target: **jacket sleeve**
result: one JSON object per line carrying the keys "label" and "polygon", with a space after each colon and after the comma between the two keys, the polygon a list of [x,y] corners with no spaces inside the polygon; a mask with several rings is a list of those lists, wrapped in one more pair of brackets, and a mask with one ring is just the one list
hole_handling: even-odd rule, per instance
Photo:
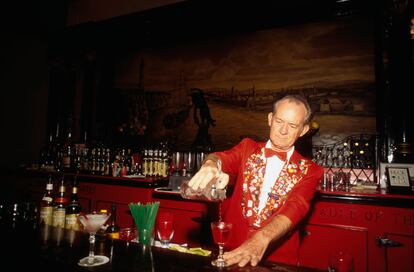
{"label": "jacket sleeve", "polygon": [[284,204],[274,215],[283,214],[291,220],[293,228],[304,218],[309,210],[311,202],[316,191],[316,188],[323,175],[324,171],[321,167],[313,163],[312,163],[308,174],[303,178],[301,182],[296,185],[289,193],[287,199]]}
{"label": "jacket sleeve", "polygon": [[218,156],[222,162],[222,171],[230,175],[230,182],[233,183],[235,179],[239,172],[242,162],[243,164],[243,159],[244,155],[251,153],[247,150],[257,145],[253,140],[248,138],[244,138],[240,143],[228,150],[220,152],[213,153]]}

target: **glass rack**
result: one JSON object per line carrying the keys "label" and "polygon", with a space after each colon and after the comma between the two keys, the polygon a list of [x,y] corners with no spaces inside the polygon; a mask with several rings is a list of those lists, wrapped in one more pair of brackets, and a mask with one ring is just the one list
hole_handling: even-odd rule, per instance
{"label": "glass rack", "polygon": [[377,136],[373,134],[359,134],[355,135],[351,135],[335,143],[323,145],[312,145],[312,158],[316,163],[325,168],[324,183],[326,179],[333,180],[333,183],[339,188],[334,189],[341,189],[340,187],[345,187],[359,183],[366,185],[377,186],[376,168],[376,142]]}

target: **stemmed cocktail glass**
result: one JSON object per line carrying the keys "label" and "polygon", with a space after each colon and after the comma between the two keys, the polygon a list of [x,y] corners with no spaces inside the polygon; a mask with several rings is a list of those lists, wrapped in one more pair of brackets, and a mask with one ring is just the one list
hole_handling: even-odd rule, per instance
{"label": "stemmed cocktail glass", "polygon": [[217,267],[222,268],[227,266],[227,264],[223,258],[223,248],[227,241],[229,237],[232,226],[232,224],[221,221],[217,222],[212,222],[211,224],[211,228],[214,240],[217,245],[218,243],[219,249],[219,253],[217,259],[213,260],[211,263],[212,265]]}
{"label": "stemmed cocktail glass", "polygon": [[84,228],[89,234],[89,241],[90,245],[89,252],[89,256],[83,258],[77,263],[81,266],[90,267],[104,264],[108,262],[109,258],[105,256],[101,255],[94,255],[95,241],[95,235],[98,230],[103,226],[110,216],[110,213],[96,212],[92,212],[94,213],[82,214],[79,215],[79,219],[82,224]]}

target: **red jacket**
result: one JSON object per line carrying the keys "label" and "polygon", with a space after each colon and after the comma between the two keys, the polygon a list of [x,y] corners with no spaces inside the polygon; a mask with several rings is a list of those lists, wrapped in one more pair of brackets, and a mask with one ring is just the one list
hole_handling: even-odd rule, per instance
{"label": "red jacket", "polygon": [[[291,221],[293,226],[290,233],[281,240],[269,245],[264,257],[271,261],[280,262],[297,265],[298,261],[299,237],[299,233],[296,227],[299,222],[303,219],[309,210],[310,204],[319,182],[323,175],[323,168],[301,156],[298,152],[294,151],[288,163],[296,163],[301,160],[306,160],[309,164],[308,170],[300,181],[294,185],[292,189],[287,194],[286,201],[276,209],[268,220],[262,223],[262,227],[273,217],[278,214],[282,214],[288,217]],[[230,174],[230,185],[235,187],[231,197],[223,202],[223,220],[232,223],[233,227],[227,245],[227,250],[233,249],[241,245],[255,229],[247,221],[242,213],[242,185],[246,166],[246,162],[251,155],[259,152],[265,145],[264,141],[259,143],[247,138],[242,140],[239,144],[229,150],[215,153],[221,159],[223,172]]]}

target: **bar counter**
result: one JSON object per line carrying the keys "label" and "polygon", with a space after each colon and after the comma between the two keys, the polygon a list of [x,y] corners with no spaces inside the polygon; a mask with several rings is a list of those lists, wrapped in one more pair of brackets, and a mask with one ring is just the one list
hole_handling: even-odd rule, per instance
{"label": "bar counter", "polygon": [[[350,251],[354,258],[355,272],[388,272],[414,271],[414,194],[392,194],[383,190],[373,189],[360,189],[353,187],[346,191],[317,190],[310,211],[300,226],[301,242],[298,255],[300,266],[309,267],[326,270],[330,253],[337,251]],[[161,210],[173,212],[175,218],[173,243],[181,244],[186,243],[192,247],[209,248],[213,246],[210,222],[217,220],[218,210],[217,203],[183,199],[179,193],[168,190],[164,190],[168,184],[166,180],[104,177],[89,175],[65,173],[65,180],[68,185],[74,177],[80,182],[79,197],[83,211],[105,209],[110,210],[112,202],[117,204],[117,222],[122,227],[128,227],[133,223],[128,206],[129,203],[159,201]],[[39,203],[44,192],[49,173],[43,173],[36,171],[19,171],[12,173],[2,173],[2,183],[5,189],[1,191],[0,205],[7,208],[13,203]],[[160,262],[165,263],[162,258],[169,257],[157,257],[159,249],[154,249],[154,259],[161,258]],[[60,182],[61,174],[54,174],[55,183]],[[181,258],[170,252],[182,265]],[[78,257],[87,255],[86,248]],[[182,267],[183,271],[193,271],[188,269]],[[262,269],[272,269],[264,265]],[[211,268],[208,260],[204,262]]]}
{"label": "bar counter", "polygon": [[96,239],[95,254],[104,255],[109,258],[109,263],[89,268],[82,267],[77,264],[80,259],[88,255],[89,245],[87,233],[50,227],[40,227],[35,224],[13,224],[2,222],[1,227],[3,252],[0,259],[3,267],[13,271],[147,271],[162,272],[216,271],[258,271],[262,272],[271,271],[303,272],[322,271],[314,269],[265,262],[256,267],[247,266],[243,268],[235,266],[220,270],[214,267],[210,263],[214,255],[207,257],[199,256],[151,246],[148,251],[143,251],[141,245],[133,242],[128,245],[123,240],[110,240],[103,237]]}

